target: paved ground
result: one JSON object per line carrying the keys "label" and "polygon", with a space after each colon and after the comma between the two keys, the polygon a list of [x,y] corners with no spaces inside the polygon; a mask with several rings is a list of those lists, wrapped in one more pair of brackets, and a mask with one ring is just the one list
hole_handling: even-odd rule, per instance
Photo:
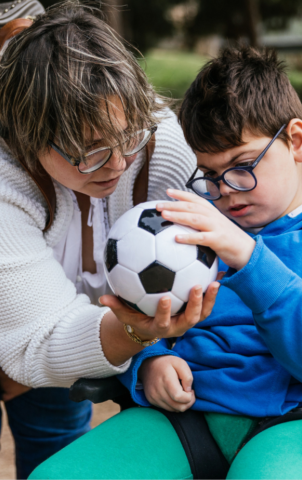
{"label": "paved ground", "polygon": [[[3,419],[1,438],[0,465],[0,480],[11,480],[15,479],[14,456],[14,447],[12,437],[9,429],[7,423],[6,414],[5,416],[5,411],[2,407],[2,421]],[[92,426],[93,428],[112,416],[119,412],[119,407],[111,401],[109,401],[102,404],[94,405],[94,411],[92,421]]]}

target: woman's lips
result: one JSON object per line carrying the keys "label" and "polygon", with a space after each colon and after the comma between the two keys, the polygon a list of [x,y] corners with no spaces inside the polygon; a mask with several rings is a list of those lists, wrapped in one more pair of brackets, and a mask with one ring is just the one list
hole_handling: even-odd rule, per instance
{"label": "woman's lips", "polygon": [[243,205],[237,204],[239,205],[235,205],[229,208],[229,213],[234,217],[239,217],[243,216],[247,214],[251,207],[251,205]]}
{"label": "woman's lips", "polygon": [[104,187],[108,188],[113,186],[117,184],[119,180],[120,176],[119,176],[107,181],[96,182],[92,182],[95,183],[97,186]]}

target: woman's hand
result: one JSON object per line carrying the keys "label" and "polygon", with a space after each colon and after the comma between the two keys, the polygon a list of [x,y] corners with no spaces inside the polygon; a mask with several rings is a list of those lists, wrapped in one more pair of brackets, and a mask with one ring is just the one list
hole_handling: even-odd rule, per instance
{"label": "woman's hand", "polygon": [[30,390],[30,387],[25,386],[20,384],[13,380],[9,377],[0,369],[0,387],[1,399],[5,402],[10,400]]}
{"label": "woman's hand", "polygon": [[180,201],[176,202],[161,202],[156,206],[157,210],[161,212],[163,218],[170,221],[191,227],[197,231],[193,234],[181,235],[176,235],[176,241],[180,243],[200,245],[208,246],[214,250],[224,263],[233,268],[239,270],[247,264],[253,252],[255,245],[255,241],[241,229],[232,222],[210,203],[206,200],[194,194],[176,190],[169,190],[166,192],[171,197]]}
{"label": "woman's hand", "polygon": [[131,325],[138,336],[143,340],[150,340],[156,337],[163,338],[177,337],[182,335],[196,324],[210,315],[214,305],[220,284],[216,281],[210,284],[203,298],[202,286],[196,286],[191,289],[188,303],[185,311],[178,315],[171,317],[171,301],[169,297],[164,297],[159,301],[155,317],[149,317],[126,306],[115,296],[105,295],[100,298],[100,302],[104,305],[109,307],[121,323]]}
{"label": "woman's hand", "polygon": [[171,355],[154,357],[145,360],[139,370],[139,377],[143,384],[146,397],[151,404],[169,411],[179,412],[183,412],[191,407],[195,402],[195,395],[192,389],[193,376],[188,364],[182,359]]}

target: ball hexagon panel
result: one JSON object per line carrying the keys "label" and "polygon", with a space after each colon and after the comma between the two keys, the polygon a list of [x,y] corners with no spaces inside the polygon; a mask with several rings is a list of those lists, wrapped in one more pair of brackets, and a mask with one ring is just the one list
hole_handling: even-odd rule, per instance
{"label": "ball hexagon panel", "polygon": [[140,208],[141,210],[152,209],[156,209],[156,205],[159,203],[167,202],[169,200],[158,200],[154,201],[150,201],[138,204],[135,208]]}
{"label": "ball hexagon panel", "polygon": [[140,313],[145,313],[139,309],[136,304],[132,303],[127,300],[123,299],[122,297],[118,297],[120,301],[122,301],[124,304],[137,311]]}
{"label": "ball hexagon panel", "polygon": [[155,251],[155,240],[153,235],[139,228],[134,228],[120,240],[117,243],[117,249],[118,263],[123,266],[137,273],[141,272],[143,270],[149,265],[156,260]]}
{"label": "ball hexagon panel", "polygon": [[166,292],[171,291],[174,282],[175,274],[176,273],[160,264],[159,262],[155,261],[145,269],[139,273],[139,277],[144,288],[146,293],[150,294],[154,294]]}
{"label": "ball hexagon panel", "polygon": [[195,245],[189,245],[177,243],[174,237],[178,234],[183,234],[192,233],[192,229],[174,224],[174,225],[162,231],[155,237],[156,253],[156,260],[168,268],[176,272],[186,267],[195,261],[197,257],[197,249]]}
{"label": "ball hexagon panel", "polygon": [[219,261],[217,255],[210,269],[209,274],[209,283],[210,283],[216,280],[216,279],[218,272]]}
{"label": "ball hexagon panel", "polygon": [[138,308],[148,315],[154,317],[157,309],[158,302],[163,296],[167,296],[171,298],[171,315],[176,315],[183,305],[183,302],[174,296],[171,292],[168,292],[164,294],[146,294],[142,299],[137,305]]}
{"label": "ball hexagon panel", "polygon": [[143,211],[140,217],[138,224],[139,228],[147,231],[154,235],[156,235],[166,228],[173,225],[173,223],[166,220],[162,217],[160,212],[155,209],[148,209]]}
{"label": "ball hexagon panel", "polygon": [[204,264],[210,268],[211,268],[216,258],[216,254],[211,248],[204,246],[197,246],[197,259]]}
{"label": "ball hexagon panel", "polygon": [[205,265],[197,260],[195,260],[192,264],[176,273],[172,291],[173,294],[184,302],[188,302],[189,295],[191,288],[197,285],[201,285],[204,293],[215,274],[214,280],[216,278],[217,272],[217,268],[210,269]]}
{"label": "ball hexagon panel", "polygon": [[117,240],[109,238],[107,241],[106,246],[104,252],[104,261],[108,271],[109,272],[118,264],[117,251]]}
{"label": "ball hexagon panel", "polygon": [[110,230],[109,235],[110,238],[118,240],[122,239],[129,232],[138,225],[138,221],[142,211],[141,209],[133,208],[122,215],[114,224]]}
{"label": "ball hexagon panel", "polygon": [[108,278],[110,286],[116,295],[125,299],[134,304],[136,304],[142,299],[145,294],[145,291],[140,281],[139,277],[137,273],[133,272],[118,264],[108,274]]}

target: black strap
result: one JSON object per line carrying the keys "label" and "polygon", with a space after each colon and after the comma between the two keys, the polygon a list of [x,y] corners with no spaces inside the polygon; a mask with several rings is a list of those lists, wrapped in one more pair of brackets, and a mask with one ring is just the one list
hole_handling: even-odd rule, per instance
{"label": "black strap", "polygon": [[183,413],[179,413],[169,412],[161,409],[157,409],[168,419],[174,428],[181,442],[189,462],[192,474],[194,479],[225,479],[229,468],[229,464],[220,450],[210,432],[206,421],[203,412],[188,410]]}
{"label": "black strap", "polygon": [[241,445],[240,450],[249,441],[254,437],[260,433],[274,426],[292,421],[298,420],[302,420],[302,408],[298,407],[285,414],[281,416],[271,417],[262,418],[256,427],[251,433],[245,440],[243,444]]}
{"label": "black strap", "polygon": [[[183,413],[179,413],[169,412],[161,409],[157,409],[168,419],[174,428],[181,442],[189,462],[194,479],[225,479],[229,469],[229,465],[210,432],[206,421],[203,412],[189,410]],[[271,427],[284,423],[296,420],[302,420],[302,408],[296,408],[282,416],[272,417],[268,417],[260,419],[258,424],[241,446],[237,454],[247,442],[260,433]]]}

